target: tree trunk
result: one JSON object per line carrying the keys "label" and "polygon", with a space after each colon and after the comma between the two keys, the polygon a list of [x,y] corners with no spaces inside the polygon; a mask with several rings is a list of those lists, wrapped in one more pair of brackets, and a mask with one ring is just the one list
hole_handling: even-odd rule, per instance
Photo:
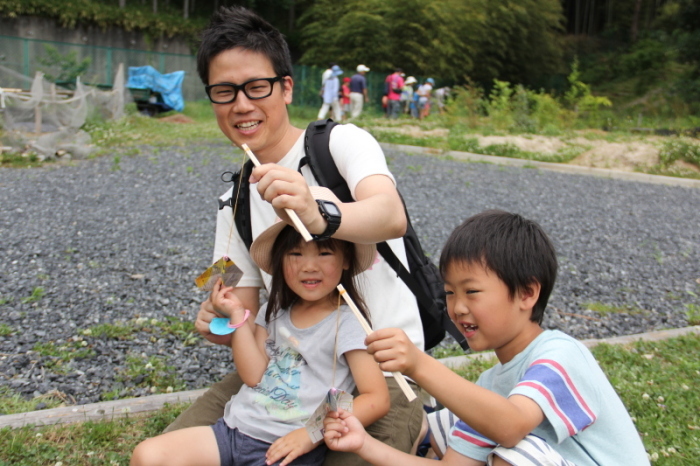
{"label": "tree trunk", "polygon": [[580,20],[581,16],[580,9],[580,0],[576,0],[575,5],[575,21],[574,34],[576,35],[580,34],[581,31],[580,26]]}
{"label": "tree trunk", "polygon": [[119,0],[119,8],[121,9],[125,8],[126,2],[126,0]]}
{"label": "tree trunk", "polygon": [[289,2],[288,23],[288,30],[292,32],[295,28],[295,0],[290,0]]}
{"label": "tree trunk", "polygon": [[188,0],[184,0],[183,7],[183,17],[184,19],[188,19],[189,17],[189,4]]}
{"label": "tree trunk", "polygon": [[153,14],[157,14],[158,10],[158,0],[153,0],[152,4],[153,6]]}
{"label": "tree trunk", "polygon": [[633,43],[637,41],[638,34],[639,20],[640,13],[642,0],[636,0],[635,5],[630,34],[631,40]]}

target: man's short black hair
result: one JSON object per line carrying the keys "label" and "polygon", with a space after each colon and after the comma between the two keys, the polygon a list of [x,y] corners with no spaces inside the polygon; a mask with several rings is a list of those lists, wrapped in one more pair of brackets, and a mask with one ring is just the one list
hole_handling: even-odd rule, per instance
{"label": "man's short black hair", "polygon": [[508,288],[511,299],[515,298],[516,292],[525,290],[536,281],[541,287],[539,298],[534,307],[530,320],[541,324],[547,303],[555,282],[557,273],[557,260],[554,246],[539,224],[520,215],[497,210],[488,210],[467,219],[452,232],[443,249],[440,260],[440,271],[444,278],[450,265],[455,263],[472,264],[480,264],[495,273]]}
{"label": "man's short black hair", "polygon": [[208,25],[203,32],[200,46],[197,55],[197,70],[201,80],[205,85],[209,85],[209,67],[211,60],[221,52],[238,47],[265,55],[269,58],[277,76],[293,76],[293,70],[291,57],[287,43],[283,35],[269,23],[253,12],[243,7],[235,6],[231,7],[221,7],[214,13]]}

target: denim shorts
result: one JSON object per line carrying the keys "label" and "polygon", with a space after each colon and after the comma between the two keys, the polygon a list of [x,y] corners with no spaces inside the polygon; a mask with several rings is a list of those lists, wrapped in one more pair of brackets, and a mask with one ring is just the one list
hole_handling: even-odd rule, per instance
{"label": "denim shorts", "polygon": [[[212,426],[219,450],[221,466],[266,466],[265,455],[271,444],[248,436],[242,433],[237,429],[232,429],[228,427],[222,418],[218,420],[216,424]],[[290,465],[299,466],[321,466],[324,461],[327,448],[324,443],[310,452],[295,459]],[[279,465],[278,461],[275,465]]]}

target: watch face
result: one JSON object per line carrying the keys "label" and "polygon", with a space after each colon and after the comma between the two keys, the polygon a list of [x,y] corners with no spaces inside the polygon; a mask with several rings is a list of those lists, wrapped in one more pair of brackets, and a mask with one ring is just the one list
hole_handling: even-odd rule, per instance
{"label": "watch face", "polygon": [[324,209],[330,217],[331,216],[336,217],[340,217],[341,213],[337,206],[333,203],[328,201],[324,201],[323,204]]}

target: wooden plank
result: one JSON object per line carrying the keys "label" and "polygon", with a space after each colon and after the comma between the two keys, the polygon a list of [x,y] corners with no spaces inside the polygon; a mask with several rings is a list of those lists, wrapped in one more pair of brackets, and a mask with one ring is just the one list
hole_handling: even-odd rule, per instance
{"label": "wooden plank", "polygon": [[110,420],[115,418],[158,410],[166,403],[175,403],[192,402],[204,393],[206,389],[155,395],[137,398],[133,398],[83,405],[79,405],[22,413],[0,416],[0,428],[8,427],[15,428],[30,425],[40,426],[57,424],[78,422],[90,420]]}

